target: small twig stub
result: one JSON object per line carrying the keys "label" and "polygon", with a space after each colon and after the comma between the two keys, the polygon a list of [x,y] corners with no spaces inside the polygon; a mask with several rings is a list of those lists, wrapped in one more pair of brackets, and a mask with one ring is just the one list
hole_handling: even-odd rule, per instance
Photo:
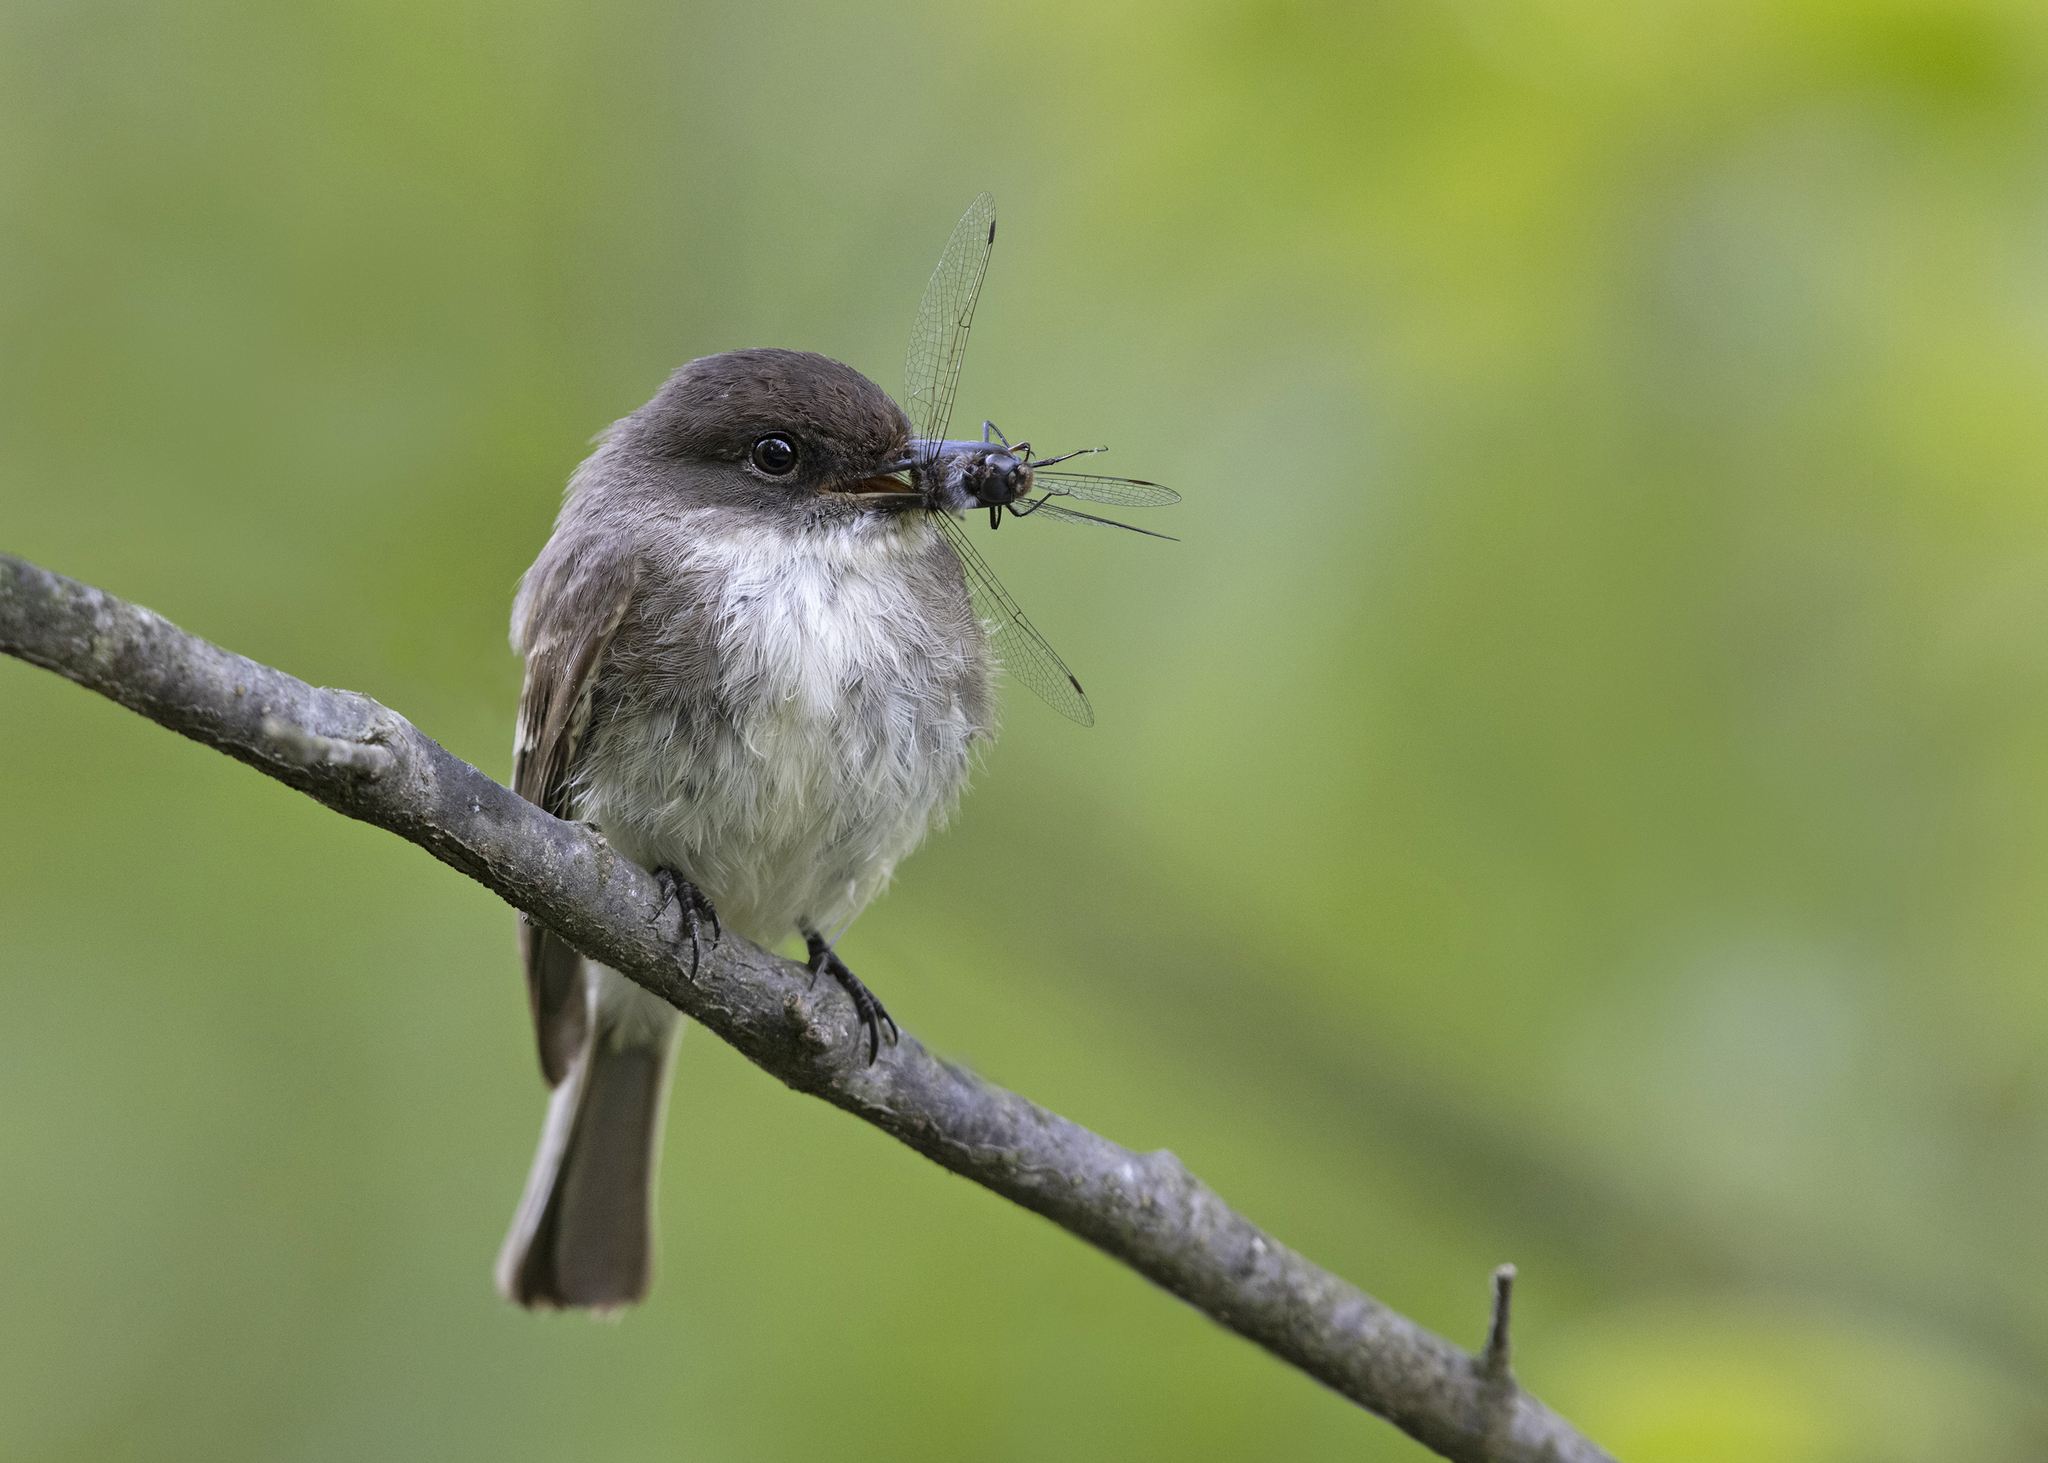
{"label": "small twig stub", "polygon": [[1483,1356],[1484,1369],[1490,1379],[1505,1380],[1511,1377],[1510,1313],[1513,1286],[1518,1273],[1514,1264],[1503,1264],[1494,1271],[1492,1277],[1492,1308],[1487,1340]]}

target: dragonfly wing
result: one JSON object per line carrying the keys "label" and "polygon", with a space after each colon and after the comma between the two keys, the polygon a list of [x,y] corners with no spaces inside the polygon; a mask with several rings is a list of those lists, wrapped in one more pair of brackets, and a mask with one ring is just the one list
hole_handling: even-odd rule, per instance
{"label": "dragonfly wing", "polygon": [[1083,726],[1093,726],[1093,710],[1077,679],[1026,617],[973,546],[962,523],[946,514],[933,514],[933,519],[944,533],[961,564],[977,615],[988,626],[992,644],[1000,664],[1055,710]]}
{"label": "dragonfly wing", "polygon": [[1145,481],[1078,474],[1054,474],[1035,472],[1032,477],[1035,490],[1057,497],[1071,497],[1091,502],[1130,507],[1153,507],[1168,506],[1182,501],[1180,495],[1171,488]]}
{"label": "dragonfly wing", "polygon": [[906,409],[918,437],[932,442],[945,438],[973,314],[991,250],[996,222],[993,197],[985,191],[974,200],[955,228],[920,302],[906,359]]}
{"label": "dragonfly wing", "polygon": [[1065,522],[1117,528],[1177,542],[1178,540],[1151,530],[1083,513],[1054,504],[1038,498],[1016,516],[1034,518],[1043,517]]}

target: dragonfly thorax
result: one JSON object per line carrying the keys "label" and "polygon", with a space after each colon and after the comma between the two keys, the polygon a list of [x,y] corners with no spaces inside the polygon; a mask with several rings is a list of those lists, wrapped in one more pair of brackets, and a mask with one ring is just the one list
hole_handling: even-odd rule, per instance
{"label": "dragonfly thorax", "polygon": [[954,440],[917,443],[913,471],[930,506],[954,512],[967,512],[983,508],[1002,508],[1018,501],[1034,490],[1033,463],[1019,450],[996,444]]}
{"label": "dragonfly thorax", "polygon": [[982,506],[999,507],[1013,502],[1032,491],[1032,471],[1029,465],[1008,451],[991,451],[958,463],[959,486]]}

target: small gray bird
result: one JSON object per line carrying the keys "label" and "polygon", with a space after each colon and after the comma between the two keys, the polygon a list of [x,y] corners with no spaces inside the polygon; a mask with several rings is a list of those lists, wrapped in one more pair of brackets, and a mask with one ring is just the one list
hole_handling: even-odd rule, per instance
{"label": "small gray bird", "polygon": [[[694,959],[728,927],[765,946],[800,932],[815,973],[832,975],[854,1003],[872,1063],[894,1023],[832,944],[961,792],[975,745],[994,735],[993,682],[997,662],[1064,716],[1086,726],[1094,715],[1081,685],[999,584],[960,525],[964,513],[1132,528],[1067,507],[1071,499],[1127,507],[1170,506],[1179,494],[1155,482],[1048,470],[1103,447],[1038,458],[985,422],[981,441],[946,439],[961,362],[995,234],[994,199],[982,193],[958,222],[922,297],[906,363],[907,415],[864,375],[817,354],[751,349],[701,359],[679,370],[646,406],[615,425],[573,478],[553,536],[519,586],[511,638],[527,662],[515,746],[515,790],[557,816],[590,821],[682,904]],[[615,1308],[643,1297],[652,1274],[651,1199],[669,1071],[681,1023],[674,1009],[522,917],[519,931],[543,1073],[554,1090],[537,1157],[496,1270],[501,1293],[527,1306]]]}
{"label": "small gray bird", "polygon": [[[553,535],[517,591],[511,637],[527,663],[515,743],[515,790],[555,815],[594,823],[623,855],[662,876],[698,937],[729,929],[765,946],[800,932],[816,969],[848,990],[876,1053],[888,1015],[832,951],[832,943],[959,796],[977,744],[994,734],[993,657],[956,554],[905,471],[913,459],[911,422],[878,386],[851,368],[812,353],[756,348],[707,357],[681,368],[646,405],[614,426],[572,480]],[[543,1073],[554,1089],[534,1166],[496,1268],[500,1292],[524,1306],[611,1308],[640,1300],[651,1281],[653,1192],[661,1122],[681,1020],[672,1007],[521,917],[520,940]]]}

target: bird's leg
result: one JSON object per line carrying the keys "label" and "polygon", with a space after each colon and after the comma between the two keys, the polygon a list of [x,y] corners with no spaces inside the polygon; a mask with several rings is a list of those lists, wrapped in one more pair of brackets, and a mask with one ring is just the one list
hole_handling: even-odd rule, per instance
{"label": "bird's leg", "polygon": [[836,954],[821,935],[810,929],[802,932],[807,943],[814,980],[818,973],[829,973],[843,988],[854,1006],[859,1019],[870,1040],[871,1047],[868,1065],[878,1058],[882,1023],[888,1024],[892,1046],[900,1038],[900,1031],[881,1003]]}
{"label": "bird's leg", "polygon": [[985,420],[983,441],[985,445],[992,441],[1001,443],[1007,450],[1010,446],[1007,439],[993,423]]}
{"label": "bird's leg", "polygon": [[689,928],[692,957],[689,976],[694,983],[701,962],[702,946],[702,925],[708,920],[711,928],[711,944],[714,949],[722,935],[722,928],[714,907],[698,887],[675,870],[664,867],[652,871],[664,897],[655,917],[658,923],[672,902],[681,904],[682,922]]}

